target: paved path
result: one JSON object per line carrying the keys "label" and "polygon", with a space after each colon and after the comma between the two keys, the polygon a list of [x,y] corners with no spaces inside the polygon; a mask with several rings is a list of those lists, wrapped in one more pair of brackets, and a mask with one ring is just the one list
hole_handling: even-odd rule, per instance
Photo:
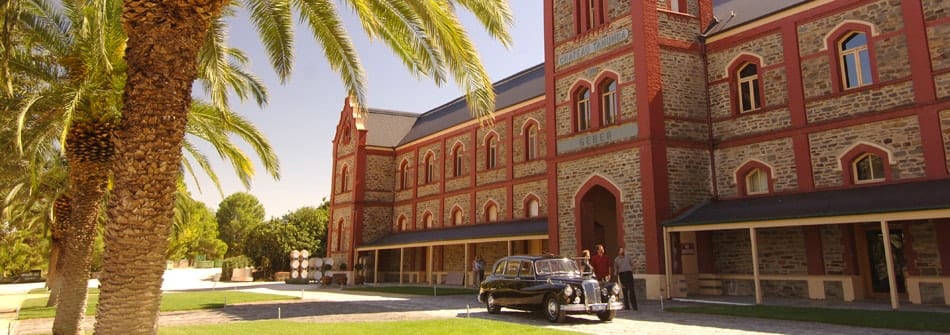
{"label": "paved path", "polygon": [[[628,334],[742,334],[799,334],[886,335],[929,334],[925,332],[900,331],[789,321],[664,312],[658,301],[640,301],[640,311],[619,311],[613,322],[603,323],[594,316],[568,316],[568,322],[561,324],[549,324],[541,314],[504,309],[501,314],[488,314],[472,295],[442,297],[389,295],[340,290],[335,288],[315,289],[313,285],[304,286],[279,283],[207,283],[196,285],[167,282],[163,288],[182,289],[192,286],[202,289],[222,289],[290,295],[304,298],[299,300],[231,305],[218,309],[162,313],[159,320],[160,326],[211,324],[239,321],[278,319],[315,323],[338,322],[368,322],[466,317],[482,318],[599,335]],[[52,324],[52,319],[17,320],[12,335],[48,334]],[[9,309],[9,304],[17,307],[24,294],[0,289],[0,313]],[[8,325],[0,321],[0,335],[7,335]],[[94,320],[87,317],[84,327],[91,331]],[[851,306],[862,308],[880,307],[857,304]],[[11,315],[0,314],[0,320],[8,320]],[[681,306],[686,303],[674,302],[664,305]],[[950,312],[950,308],[937,307],[941,311]]]}

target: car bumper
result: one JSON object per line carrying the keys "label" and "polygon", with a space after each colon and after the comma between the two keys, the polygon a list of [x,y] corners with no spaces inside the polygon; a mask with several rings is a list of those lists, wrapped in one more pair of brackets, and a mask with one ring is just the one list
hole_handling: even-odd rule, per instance
{"label": "car bumper", "polygon": [[614,302],[610,303],[581,304],[573,304],[561,305],[561,310],[568,312],[584,312],[586,313],[599,312],[611,310],[620,310],[625,306],[620,302]]}

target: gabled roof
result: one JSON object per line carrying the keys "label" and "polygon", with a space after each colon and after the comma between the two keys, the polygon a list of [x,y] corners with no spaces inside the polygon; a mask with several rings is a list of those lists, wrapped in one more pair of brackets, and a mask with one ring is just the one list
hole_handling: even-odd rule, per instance
{"label": "gabled roof", "polygon": [[803,193],[728,200],[710,201],[672,220],[662,224],[669,227],[747,222],[757,222],[777,220],[828,217],[863,214],[889,213],[945,209],[950,209],[950,179],[925,181]]}
{"label": "gabled roof", "polygon": [[372,146],[395,147],[405,135],[409,132],[419,115],[410,113],[371,108],[367,111],[365,126],[368,130],[366,144]]}
{"label": "gabled roof", "polygon": [[[544,94],[545,90],[545,76],[544,62],[494,83],[496,95],[496,111],[519,103]],[[399,145],[405,144],[426,136],[473,119],[463,96],[420,115],[415,124]]]}
{"label": "gabled roof", "polygon": [[544,235],[548,234],[548,223],[546,218],[532,218],[529,219],[511,222],[475,224],[438,229],[433,229],[390,234],[374,242],[358,246],[359,249],[384,249],[388,247],[396,247],[413,244],[426,243],[436,245],[453,244],[468,240],[475,240],[489,238],[496,239],[510,237],[515,238],[519,236]]}
{"label": "gabled roof", "polygon": [[[811,1],[809,0],[714,0],[714,15],[722,21],[712,32],[711,35],[730,29],[759,18],[797,5],[803,3]],[[735,13],[735,17],[731,17],[731,13]]]}

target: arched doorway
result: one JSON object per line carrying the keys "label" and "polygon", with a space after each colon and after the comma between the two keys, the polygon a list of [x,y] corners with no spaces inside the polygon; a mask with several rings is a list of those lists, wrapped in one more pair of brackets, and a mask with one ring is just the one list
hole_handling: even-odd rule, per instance
{"label": "arched doorway", "polygon": [[615,194],[603,186],[599,185],[594,185],[581,195],[579,200],[578,225],[580,236],[578,235],[579,249],[587,249],[594,253],[596,244],[604,244],[606,255],[613,258],[622,239],[622,233],[618,226],[618,200]]}

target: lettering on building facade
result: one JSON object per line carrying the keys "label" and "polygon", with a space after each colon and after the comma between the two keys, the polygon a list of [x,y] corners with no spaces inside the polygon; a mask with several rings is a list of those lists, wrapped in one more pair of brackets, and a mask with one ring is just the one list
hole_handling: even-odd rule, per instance
{"label": "lettering on building facade", "polygon": [[609,143],[618,142],[635,138],[638,134],[638,128],[636,123],[632,123],[616,127],[612,127],[595,132],[560,140],[557,142],[557,152],[560,154],[587,149]]}

